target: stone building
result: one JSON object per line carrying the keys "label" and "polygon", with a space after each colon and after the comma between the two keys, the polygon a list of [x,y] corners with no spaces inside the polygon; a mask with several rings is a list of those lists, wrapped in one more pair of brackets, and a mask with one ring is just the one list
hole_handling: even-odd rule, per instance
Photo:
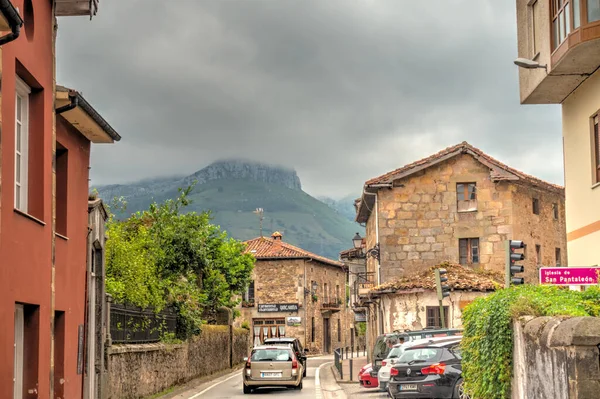
{"label": "stone building", "polygon": [[247,252],[253,254],[256,259],[253,280],[240,305],[241,316],[235,323],[239,325],[246,321],[251,328],[253,343],[257,344],[270,337],[297,337],[310,354],[321,353],[331,353],[336,347],[349,346],[353,328],[353,313],[349,307],[346,292],[347,274],[343,263],[322,257],[286,243],[279,232],[275,232],[270,238],[260,237],[247,241]]}
{"label": "stone building", "polygon": [[357,222],[366,224],[367,249],[379,246],[380,260],[372,257],[367,260],[367,271],[373,273],[373,284],[378,285],[409,274],[420,272],[430,266],[449,261],[471,267],[503,272],[505,263],[504,241],[508,239],[521,240],[527,245],[524,276],[527,283],[537,283],[539,266],[567,265],[564,201],[564,189],[518,171],[498,161],[467,143],[463,142],[424,159],[415,162],[366,182],[362,197],[357,203]]}

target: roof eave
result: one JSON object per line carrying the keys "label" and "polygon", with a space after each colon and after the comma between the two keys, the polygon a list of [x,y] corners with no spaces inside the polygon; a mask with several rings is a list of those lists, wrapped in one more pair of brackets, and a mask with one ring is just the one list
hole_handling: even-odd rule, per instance
{"label": "roof eave", "polygon": [[120,141],[121,137],[115,130],[87,101],[78,91],[57,85],[56,98],[56,112],[69,122],[72,126],[94,143],[112,143],[116,141]]}

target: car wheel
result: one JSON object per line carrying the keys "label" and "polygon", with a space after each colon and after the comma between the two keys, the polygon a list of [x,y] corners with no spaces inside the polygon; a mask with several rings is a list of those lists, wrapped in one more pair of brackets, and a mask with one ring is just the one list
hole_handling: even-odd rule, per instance
{"label": "car wheel", "polygon": [[302,390],[303,386],[303,382],[301,381],[299,385],[297,386],[296,387],[297,390]]}
{"label": "car wheel", "polygon": [[246,394],[251,394],[252,392],[252,388],[249,387],[245,385],[243,385],[243,393]]}
{"label": "car wheel", "polygon": [[456,399],[470,399],[470,396],[465,392],[464,387],[464,383],[463,379],[459,379],[455,386],[454,391],[453,398]]}

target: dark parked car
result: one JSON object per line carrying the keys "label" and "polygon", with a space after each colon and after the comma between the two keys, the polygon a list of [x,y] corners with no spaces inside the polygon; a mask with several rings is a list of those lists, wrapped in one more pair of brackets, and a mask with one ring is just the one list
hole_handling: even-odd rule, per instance
{"label": "dark parked car", "polygon": [[393,398],[429,398],[452,399],[469,399],[463,390],[462,370],[460,348],[460,340],[422,345],[407,348],[390,371],[391,378],[388,385],[388,393]]}
{"label": "dark parked car", "polygon": [[371,374],[374,378],[376,376],[384,359],[386,359],[393,346],[399,343],[411,341],[427,338],[448,336],[461,335],[462,331],[461,329],[454,329],[448,328],[444,329],[438,328],[425,328],[427,329],[413,331],[409,330],[405,331],[396,331],[378,336],[373,349],[373,358],[374,360]]}
{"label": "dark parked car", "polygon": [[287,338],[281,337],[283,338],[268,338],[264,340],[264,345],[273,344],[286,344],[291,345],[295,354],[298,359],[302,364],[303,368],[303,377],[306,377],[307,363],[307,358],[306,354],[309,350],[303,348],[300,342],[297,338],[293,338],[291,337]]}

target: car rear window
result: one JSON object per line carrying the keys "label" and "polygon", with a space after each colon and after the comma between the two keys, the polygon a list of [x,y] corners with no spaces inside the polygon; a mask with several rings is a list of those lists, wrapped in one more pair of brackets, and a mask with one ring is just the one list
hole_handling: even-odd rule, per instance
{"label": "car rear window", "polygon": [[398,358],[403,352],[404,351],[402,347],[394,347],[390,352],[387,357],[388,358]]}
{"label": "car rear window", "polygon": [[427,347],[425,348],[409,348],[405,350],[405,351],[399,359],[399,363],[413,363],[434,362],[438,360],[441,356],[444,350],[440,348],[431,348]]}
{"label": "car rear window", "polygon": [[293,356],[291,351],[287,349],[279,349],[276,348],[272,349],[257,349],[253,351],[251,357],[251,361],[257,361],[255,362],[266,361],[289,361],[293,360]]}

